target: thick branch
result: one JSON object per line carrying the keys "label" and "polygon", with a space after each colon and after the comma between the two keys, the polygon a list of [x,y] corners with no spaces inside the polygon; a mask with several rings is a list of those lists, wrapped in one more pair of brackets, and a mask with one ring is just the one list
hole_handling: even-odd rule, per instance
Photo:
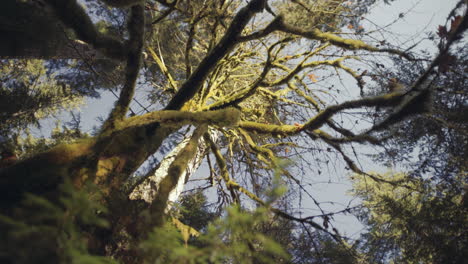
{"label": "thick branch", "polygon": [[102,130],[111,129],[116,121],[124,118],[127,112],[134,94],[135,86],[138,76],[142,59],[141,55],[143,47],[144,27],[144,9],[142,5],[136,5],[131,8],[131,12],[128,23],[128,30],[130,38],[127,44],[128,51],[125,76],[125,82],[120,94],[119,98],[104,125]]}
{"label": "thick branch", "polygon": [[384,95],[349,101],[336,105],[331,106],[321,111],[314,117],[308,121],[303,125],[277,125],[265,124],[247,121],[243,121],[239,122],[239,127],[249,130],[253,130],[259,132],[283,135],[293,135],[305,130],[314,130],[320,127],[324,124],[328,122],[331,117],[342,110],[364,107],[370,107],[379,105],[390,106],[398,105],[404,98],[405,94],[401,93],[393,93]]}
{"label": "thick branch", "polygon": [[[155,200],[159,187],[160,183],[168,173],[168,169],[178,154],[181,153],[190,141],[192,135],[187,135],[177,146],[160,161],[160,163],[145,176],[140,179],[133,187],[129,189],[129,198],[132,200],[143,200],[149,204],[150,204]],[[178,200],[183,190],[183,188],[189,178],[199,167],[205,155],[208,145],[205,140],[200,140],[197,151],[197,152],[189,162],[186,169],[182,173],[177,185],[169,194],[166,210],[170,209],[172,203]],[[218,137],[216,130],[210,129],[203,137],[212,136],[216,138]]]}
{"label": "thick branch", "polygon": [[336,105],[331,106],[320,112],[316,116],[305,123],[300,130],[313,130],[321,127],[324,123],[328,122],[329,118],[341,111],[347,109],[351,109],[363,107],[370,107],[379,105],[382,106],[395,106],[399,104],[404,98],[406,94],[400,93],[393,93],[389,94],[384,94],[386,95],[372,97],[349,101]]}
{"label": "thick branch", "polygon": [[189,124],[196,125],[204,123],[209,123],[210,125],[227,126],[235,126],[238,122],[240,118],[240,111],[234,108],[228,108],[220,110],[201,112],[190,112],[169,110],[157,111],[149,113],[144,115],[132,117],[116,123],[115,130],[122,130],[133,127],[145,126],[150,124],[159,123],[163,126],[176,126],[178,127]]}
{"label": "thick branch", "polygon": [[101,33],[97,30],[90,18],[82,7],[74,0],[46,0],[54,10],[57,17],[68,27],[74,31],[79,39],[90,44],[95,48],[107,56],[107,57],[121,60],[125,58],[126,51],[125,50],[125,45],[120,41],[114,38]]}
{"label": "thick branch", "polygon": [[203,83],[218,62],[234,48],[237,43],[237,38],[250,20],[255,14],[262,11],[266,0],[252,0],[247,6],[243,8],[237,13],[227,31],[221,40],[205,58],[201,61],[199,65],[167,105],[165,109],[168,110],[176,110],[181,108],[185,102],[189,101],[200,89]]}

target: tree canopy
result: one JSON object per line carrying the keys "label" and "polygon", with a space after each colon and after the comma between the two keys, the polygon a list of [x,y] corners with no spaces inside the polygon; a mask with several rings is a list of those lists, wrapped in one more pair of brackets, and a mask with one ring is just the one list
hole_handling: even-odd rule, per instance
{"label": "tree canopy", "polygon": [[[466,247],[466,163],[461,153],[466,153],[466,59],[453,53],[455,49],[464,55],[463,39],[468,23],[466,0],[459,1],[437,32],[437,51],[427,56],[403,50],[360,25],[374,0],[359,1],[329,0],[310,1],[120,0],[4,0],[0,5],[0,141],[0,231],[7,238],[0,243],[0,260],[4,263],[270,263],[372,263],[392,260],[409,262],[458,263]],[[354,195],[364,200],[360,209],[346,207],[340,212],[325,212],[311,193],[313,178],[340,162],[353,173]],[[102,119],[91,134],[81,130],[81,116],[72,111],[72,121],[64,119],[63,112],[76,110],[85,100],[105,94],[117,98],[109,113],[101,112]],[[414,150],[424,158],[408,165],[412,171],[388,175],[368,172],[360,163],[356,148],[379,148],[378,161],[409,160]],[[341,213],[358,215],[370,229],[363,236],[364,242],[350,240],[334,225],[333,216]],[[216,192],[218,210],[206,210],[203,194],[183,198],[181,209],[175,203],[202,163],[207,167],[195,188]],[[53,115],[63,120],[48,137],[40,138],[31,132]],[[294,203],[304,197],[320,209],[320,215],[303,215]],[[445,243],[443,248],[433,243],[436,237]],[[291,234],[275,231],[275,226],[281,226]]]}

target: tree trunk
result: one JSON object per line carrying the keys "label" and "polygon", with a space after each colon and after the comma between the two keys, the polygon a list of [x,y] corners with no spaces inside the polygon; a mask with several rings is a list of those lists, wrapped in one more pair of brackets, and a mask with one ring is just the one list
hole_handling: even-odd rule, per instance
{"label": "tree trunk", "polygon": [[[150,171],[151,175],[147,176],[142,182],[135,187],[129,196],[130,200],[142,200],[150,204],[154,201],[158,191],[160,182],[168,175],[168,170],[175,158],[187,145],[191,137],[192,136],[186,136],[170,153],[166,155],[160,163],[157,169],[153,171]],[[200,166],[206,151],[207,147],[202,137],[199,142],[198,150],[194,158],[190,160],[185,171],[183,171],[175,188],[169,193],[169,201],[166,208],[166,211],[170,209],[173,203],[178,200],[183,190],[185,185],[190,177]],[[214,130],[209,130],[210,137],[216,142],[219,134]]]}

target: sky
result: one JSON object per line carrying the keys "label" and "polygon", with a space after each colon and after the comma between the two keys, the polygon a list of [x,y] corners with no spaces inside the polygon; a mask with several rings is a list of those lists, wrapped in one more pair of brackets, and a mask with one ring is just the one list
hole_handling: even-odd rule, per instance
{"label": "sky", "polygon": [[[451,9],[459,1],[453,0],[396,0],[390,5],[386,5],[381,1],[373,7],[362,24],[365,30],[383,29],[388,32],[382,35],[386,41],[400,48],[408,48],[426,37],[426,32],[430,31],[435,32],[438,25],[444,24],[447,16]],[[339,210],[350,203],[357,204],[357,200],[352,201],[352,197],[346,195],[346,191],[350,189],[351,185],[347,178],[348,173],[341,164],[333,170],[329,170],[320,175],[314,174],[313,184],[310,189],[315,199],[324,203],[322,207],[330,211]],[[116,98],[106,91],[99,99],[88,99],[85,106],[81,110],[83,130],[87,133],[91,131],[93,126],[99,125],[96,119],[100,116],[105,118],[111,109]],[[344,230],[346,235],[357,238],[363,227],[353,216],[335,217],[335,223],[339,230]],[[319,214],[312,201],[304,197],[302,201],[304,215],[313,214]],[[361,164],[366,171],[384,171],[388,169],[375,164],[368,160],[362,159]],[[35,133],[47,136],[51,129],[55,126],[53,118],[43,124],[43,128]],[[193,177],[198,178],[204,178],[209,174],[205,163]],[[420,42],[417,48],[435,50],[434,44],[427,40]],[[140,101],[144,103],[145,99],[141,92],[136,94]],[[355,81],[349,79],[350,83]]]}

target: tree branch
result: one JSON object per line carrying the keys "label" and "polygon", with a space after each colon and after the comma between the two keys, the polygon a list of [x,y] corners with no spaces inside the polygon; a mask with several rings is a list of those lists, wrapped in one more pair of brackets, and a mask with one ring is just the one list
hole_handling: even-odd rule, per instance
{"label": "tree branch", "polygon": [[220,60],[232,50],[236,45],[238,43],[237,38],[253,16],[257,13],[262,11],[266,0],[251,0],[248,5],[243,8],[237,13],[227,31],[221,40],[205,58],[201,61],[199,65],[191,75],[184,83],[176,94],[171,100],[165,108],[165,110],[176,110],[181,108],[185,102],[189,101],[200,89],[203,83],[209,74]]}
{"label": "tree branch", "polygon": [[230,178],[226,162],[223,156],[220,151],[217,147],[215,143],[210,138],[209,134],[205,134],[204,137],[205,141],[209,143],[211,151],[215,156],[216,162],[220,171],[221,177],[224,180],[225,184],[229,191],[234,202],[236,203],[240,203],[239,197],[234,188],[237,184],[233,182]]}
{"label": "tree branch", "polygon": [[324,124],[329,122],[330,118],[335,114],[343,110],[364,107],[370,107],[379,105],[382,106],[394,106],[399,104],[406,95],[403,93],[393,93],[372,97],[349,101],[340,104],[327,107],[326,109],[321,111],[314,117],[302,125],[277,125],[265,124],[248,121],[243,121],[239,122],[238,126],[247,130],[253,130],[259,132],[283,135],[293,135],[305,130],[312,131],[320,127]]}
{"label": "tree branch", "polygon": [[110,58],[121,60],[124,59],[127,53],[125,45],[120,41],[114,38],[101,33],[97,30],[90,18],[82,7],[74,0],[45,0],[53,9],[57,17],[68,27],[72,29],[80,40],[90,44],[105,55]]}
{"label": "tree branch", "polygon": [[384,52],[398,55],[410,60],[414,59],[407,54],[401,51],[393,49],[380,49],[376,47],[370,45],[360,40],[349,39],[343,38],[337,35],[319,30],[320,29],[315,28],[309,31],[291,25],[287,25],[284,21],[282,16],[277,16],[273,21],[262,30],[246,36],[239,37],[237,41],[243,42],[258,39],[266,36],[275,31],[280,31],[291,34],[304,37],[308,39],[320,41],[325,42],[329,42],[334,45],[348,50],[365,50],[375,52]]}
{"label": "tree branch", "polygon": [[227,126],[235,126],[238,122],[240,118],[240,111],[234,108],[229,108],[225,109],[202,112],[191,112],[185,111],[165,110],[152,112],[144,115],[131,117],[116,123],[115,130],[122,130],[134,127],[138,127],[158,123],[165,127],[172,126],[178,127],[189,124],[196,125],[204,123],[209,123],[210,125]]}
{"label": "tree branch", "polygon": [[129,108],[132,99],[134,95],[135,86],[138,76],[142,59],[141,55],[143,47],[144,30],[145,20],[144,9],[142,5],[137,5],[132,7],[127,27],[130,37],[126,45],[128,50],[127,56],[125,78],[125,82],[118,99],[108,118],[103,126],[102,131],[112,129],[116,121],[123,119]]}

